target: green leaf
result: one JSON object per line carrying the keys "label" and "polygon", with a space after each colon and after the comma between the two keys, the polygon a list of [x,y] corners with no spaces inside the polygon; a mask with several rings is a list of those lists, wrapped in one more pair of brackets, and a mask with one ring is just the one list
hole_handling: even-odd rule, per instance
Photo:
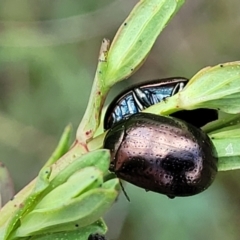
{"label": "green leaf", "polygon": [[33,210],[21,218],[21,224],[18,229],[14,232],[13,237],[23,237],[52,232],[75,230],[76,226],[83,227],[99,219],[112,204],[115,200],[118,193],[119,185],[118,179],[112,179],[103,184],[103,174],[108,174],[109,160],[110,156],[108,150],[102,149],[88,153],[77,159],[69,165],[53,179],[50,181],[49,186],[42,194],[42,196],[35,200],[36,205]]}
{"label": "green leaf", "polygon": [[67,181],[69,177],[73,175],[76,172],[88,166],[94,166],[104,173],[109,171],[108,170],[110,158],[110,155],[108,150],[101,149],[101,150],[94,151],[84,155],[78,158],[59,173],[54,179],[50,179],[51,168],[47,167],[42,168],[37,179],[35,187],[31,195],[23,202],[21,207],[17,210],[13,216],[0,230],[0,234],[5,237],[6,237],[19,226],[19,219],[23,219],[26,212],[31,212],[36,205],[41,201],[42,197],[46,196],[49,193],[54,189]]}
{"label": "green leaf", "polygon": [[19,225],[20,220],[26,213],[31,211],[37,203],[40,195],[49,185],[49,178],[51,174],[51,168],[49,167],[43,167],[39,173],[39,174],[37,178],[35,188],[34,188],[32,193],[22,202],[20,206],[15,206],[16,210],[14,216],[13,214],[11,219],[10,217],[7,222],[0,229],[0,236],[3,236],[3,239],[7,239],[7,238]]}
{"label": "green leaf", "polygon": [[48,160],[44,166],[49,166],[53,164],[54,163],[69,150],[70,144],[70,139],[72,131],[72,127],[73,126],[70,125],[66,126],[62,135],[56,148],[49,159]]}
{"label": "green leaf", "polygon": [[41,200],[36,206],[34,210],[41,209],[39,210],[44,209],[44,211],[51,211],[51,209],[53,209],[57,207],[61,207],[63,205],[68,201],[76,197],[90,189],[92,189],[98,187],[103,184],[103,175],[101,171],[94,167],[87,167],[75,173],[71,176],[69,178],[66,182],[59,186],[54,189]]}
{"label": "green leaf", "polygon": [[240,61],[230,63],[222,64],[212,67],[205,68],[194,76],[186,87],[179,95],[179,107],[185,109],[189,109],[200,108],[202,107],[207,108],[218,109],[227,113],[235,114],[240,112],[240,72]]}
{"label": "green leaf", "polygon": [[115,178],[113,179],[111,179],[103,183],[102,188],[107,189],[113,189],[120,190],[119,179]]}
{"label": "green leaf", "polygon": [[147,56],[158,36],[170,20],[176,13],[184,2],[184,0],[142,0],[137,4],[119,29],[110,47],[107,58],[108,66],[105,75],[105,84],[111,86],[115,83],[130,76],[142,63]]}
{"label": "green leaf", "polygon": [[[218,171],[224,171],[235,170],[240,169],[240,156],[226,156],[228,157],[223,157],[219,158],[219,164]],[[221,147],[220,143],[219,145],[216,145]]]}
{"label": "green leaf", "polygon": [[66,231],[73,230],[77,228],[84,227],[91,224],[102,216],[111,206],[114,202],[118,194],[116,190],[112,189],[105,189],[97,188],[89,191],[76,198],[72,199],[71,201],[65,202],[63,206],[47,211],[40,209],[35,210],[30,213],[24,218],[22,220],[21,225],[13,236],[16,237],[23,237],[30,236],[42,233],[48,233]]}
{"label": "green leaf", "polygon": [[34,187],[33,193],[36,197],[38,195],[43,191],[49,186],[49,181],[50,183],[49,179],[52,171],[51,168],[52,167],[43,167],[40,171],[36,180],[35,189]]}
{"label": "green leaf", "polygon": [[108,86],[107,88],[104,83],[103,73],[107,72],[106,71],[107,65],[107,59],[106,59],[110,43],[109,40],[104,39],[102,43],[99,56],[97,69],[94,80],[91,92],[86,111],[85,112],[81,122],[79,125],[77,132],[76,139],[80,142],[84,144],[86,144],[87,141],[93,137],[99,125],[100,121],[100,117],[106,96],[109,90],[110,90]]}
{"label": "green leaf", "polygon": [[223,128],[211,133],[209,135],[213,142],[216,149],[219,160],[218,165],[218,170],[221,171],[240,169],[240,124],[236,124],[236,125]]}
{"label": "green leaf", "polygon": [[104,149],[100,149],[92,152],[90,152],[78,158],[59,173],[50,183],[49,187],[46,192],[48,192],[67,181],[68,178],[73,174],[79,170],[85,168],[85,167],[94,166],[104,173],[107,173],[108,171],[109,166],[110,162],[110,155],[109,150]]}
{"label": "green leaf", "polygon": [[38,236],[31,237],[29,240],[51,240],[55,239],[68,240],[77,240],[75,239],[82,240],[87,240],[90,234],[95,233],[105,234],[107,230],[107,228],[105,224],[102,219],[99,219],[99,220],[90,225],[87,226],[73,231],[69,231],[56,233],[51,233]]}
{"label": "green leaf", "polygon": [[217,109],[230,114],[235,114],[240,112],[240,68],[240,61],[222,64],[212,67],[208,67],[204,69],[199,72],[192,78],[184,89],[177,94],[167,99],[167,101],[154,105],[143,111],[157,114],[168,115],[176,111],[183,110],[181,109],[190,110],[200,108],[204,108]]}
{"label": "green leaf", "polygon": [[222,117],[219,119],[215,121],[209,123],[202,128],[206,133],[210,133],[214,131],[218,130],[222,128],[235,125],[240,123],[240,114],[231,114],[226,117]]}
{"label": "green leaf", "polygon": [[218,129],[214,131],[209,134],[213,139],[232,138],[239,138],[240,136],[240,124],[236,124],[236,125],[226,127],[219,129]]}

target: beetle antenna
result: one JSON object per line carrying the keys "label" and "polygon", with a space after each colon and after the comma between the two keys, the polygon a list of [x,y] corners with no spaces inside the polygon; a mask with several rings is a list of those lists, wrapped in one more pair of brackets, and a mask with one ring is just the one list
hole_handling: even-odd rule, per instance
{"label": "beetle antenna", "polygon": [[119,178],[119,182],[124,195],[125,195],[126,199],[130,202],[130,199],[126,192],[120,179]]}

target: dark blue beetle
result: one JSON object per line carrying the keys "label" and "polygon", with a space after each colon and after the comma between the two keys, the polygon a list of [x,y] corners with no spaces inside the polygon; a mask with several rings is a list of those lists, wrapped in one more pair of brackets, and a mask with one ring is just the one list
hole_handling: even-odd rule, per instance
{"label": "dark blue beetle", "polygon": [[135,85],[127,89],[119,94],[112,102],[109,106],[105,116],[104,124],[104,128],[107,129],[111,128],[113,125],[122,120],[126,119],[133,114],[140,112],[146,108],[160,102],[168,97],[172,96],[180,91],[184,88],[188,81],[188,79],[179,77],[174,78],[160,79],[146,82]]}
{"label": "dark blue beetle", "polygon": [[[128,118],[132,115],[140,112],[144,109],[153,105],[160,102],[165,99],[172,96],[180,91],[185,87],[188,82],[188,79],[180,77],[176,77],[174,78],[160,79],[146,82],[135,85],[127,89],[119,94],[112,102],[109,106],[105,115],[104,124],[104,130],[110,129],[114,125],[120,121],[124,120]],[[185,111],[178,111],[170,115],[183,120],[197,127],[202,127],[207,123],[217,119],[218,115],[217,111],[212,109],[195,109],[197,110]]]}

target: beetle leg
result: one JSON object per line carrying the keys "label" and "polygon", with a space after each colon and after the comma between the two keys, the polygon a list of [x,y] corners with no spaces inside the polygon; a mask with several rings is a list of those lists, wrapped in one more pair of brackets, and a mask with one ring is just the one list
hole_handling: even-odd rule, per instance
{"label": "beetle leg", "polygon": [[138,92],[135,92],[135,89],[133,89],[132,96],[133,94],[133,98],[136,104],[136,106],[138,109],[138,111],[141,111],[146,108],[142,103],[141,98],[139,100]]}
{"label": "beetle leg", "polygon": [[182,91],[185,86],[185,83],[181,82],[177,84],[176,85],[173,90],[171,94],[171,96],[172,96],[181,91]]}
{"label": "beetle leg", "polygon": [[138,88],[134,88],[133,90],[135,99],[136,101],[137,102],[141,104],[142,108],[141,110],[145,109],[146,108],[151,106],[152,104],[149,100],[145,93],[140,89]]}

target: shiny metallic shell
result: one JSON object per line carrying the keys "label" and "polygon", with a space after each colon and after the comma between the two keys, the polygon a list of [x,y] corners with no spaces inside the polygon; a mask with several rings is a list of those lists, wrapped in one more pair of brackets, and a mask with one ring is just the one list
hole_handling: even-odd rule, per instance
{"label": "shiny metallic shell", "polygon": [[144,189],[164,194],[170,197],[181,196],[189,196],[194,195],[203,191],[209,187],[213,181],[217,172],[217,159],[215,149],[209,137],[201,130],[189,124],[178,119],[144,113],[139,113],[132,116],[128,119],[115,125],[106,135],[104,144],[104,148],[110,149],[111,155],[111,160],[110,171],[114,172],[118,177]]}
{"label": "shiny metallic shell", "polygon": [[178,92],[182,90],[187,83],[188,79],[180,77],[175,77],[173,78],[159,79],[146,82],[134,85],[120,93],[110,104],[105,115],[104,124],[104,129],[108,129],[118,122],[122,120],[126,119],[130,116],[137,113],[150,106],[160,102],[168,97],[172,96]]}

